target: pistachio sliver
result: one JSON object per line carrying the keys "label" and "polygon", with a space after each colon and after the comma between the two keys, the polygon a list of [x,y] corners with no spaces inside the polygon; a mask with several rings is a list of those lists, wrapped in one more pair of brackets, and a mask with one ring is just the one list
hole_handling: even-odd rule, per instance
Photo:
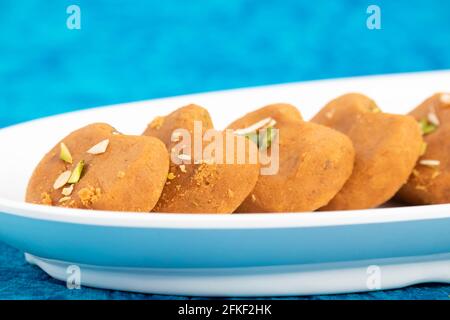
{"label": "pistachio sliver", "polygon": [[60,159],[68,163],[72,164],[72,156],[67,146],[63,143],[61,143],[60,146]]}
{"label": "pistachio sliver", "polygon": [[428,119],[422,119],[419,121],[419,125],[423,135],[429,134],[433,132],[437,129],[438,126],[428,121]]}
{"label": "pistachio sliver", "polygon": [[275,120],[269,117],[270,118],[265,118],[259,121],[248,127],[241,129],[234,130],[234,134],[237,135],[244,135],[250,134],[257,131],[258,130],[267,126],[273,126],[276,122]]}
{"label": "pistachio sliver", "polygon": [[259,145],[258,138],[258,134],[255,132],[251,132],[253,133],[249,133],[244,136],[253,142],[258,146]]}
{"label": "pistachio sliver", "polygon": [[67,182],[71,184],[77,183],[80,180],[82,172],[83,172],[84,164],[84,160],[81,160],[76,166]]}
{"label": "pistachio sliver", "polygon": [[104,153],[106,150],[109,144],[109,139],[105,139],[100,142],[92,147],[87,151],[87,153],[95,155]]}
{"label": "pistachio sliver", "polygon": [[53,187],[56,190],[62,187],[67,183],[71,176],[71,171],[69,170],[60,174],[55,181]]}
{"label": "pistachio sliver", "polygon": [[274,127],[269,127],[267,128],[261,132],[259,134],[258,148],[261,150],[269,149],[276,135],[276,131]]}

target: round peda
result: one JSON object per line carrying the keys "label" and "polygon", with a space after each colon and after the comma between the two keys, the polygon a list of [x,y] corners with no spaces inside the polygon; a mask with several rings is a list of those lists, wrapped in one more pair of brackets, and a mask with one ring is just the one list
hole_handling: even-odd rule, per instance
{"label": "round peda", "polygon": [[[170,168],[167,181],[161,196],[153,211],[167,213],[232,213],[242,202],[254,187],[258,178],[259,166],[257,159],[252,163],[248,160],[251,148],[256,149],[253,143],[243,138],[245,146],[243,164],[238,159],[238,137],[224,132],[213,130],[212,122],[207,111],[199,106],[191,105],[179,109],[167,116],[156,118],[143,134],[160,137],[166,145],[171,155]],[[222,158],[219,152],[211,152],[210,156],[205,157],[205,152],[210,144],[216,141],[222,141],[218,145],[223,154]],[[196,139],[204,146],[198,153],[195,148]],[[227,150],[232,150],[233,154],[227,162],[226,155]],[[200,121],[196,129],[193,121]],[[161,123],[159,119],[164,119]]]}
{"label": "round peda", "polygon": [[325,206],[320,210],[343,210],[372,208],[382,204],[390,199],[407,180],[419,156],[422,143],[420,131],[415,120],[409,116],[397,115],[382,113],[373,100],[361,94],[348,94],[337,98],[325,106],[311,121],[328,126],[344,133],[352,140],[356,153],[354,169],[351,176],[336,196]]}
{"label": "round peda", "polygon": [[[279,112],[275,104],[250,113],[230,124],[229,128],[242,131],[267,118],[273,119],[272,126],[279,131],[267,151],[274,162],[278,153],[278,169],[274,174],[260,175],[257,184],[251,193],[236,211],[241,213],[290,212],[302,212],[315,210],[328,203],[341,188],[352,172],[354,155],[353,147],[350,140],[344,135],[327,127],[302,121],[299,112]],[[282,109],[286,110],[286,105],[283,105]],[[295,107],[290,106],[288,110]],[[278,145],[278,152],[275,151]]]}
{"label": "round peda", "polygon": [[187,129],[192,135],[194,131],[194,121],[198,122],[199,126],[203,130],[213,129],[213,123],[208,111],[203,107],[193,104],[188,105],[178,109],[166,116],[158,116],[149,124],[143,134],[145,136],[152,136],[158,138],[165,143],[168,148],[172,144],[171,137],[175,129]]}
{"label": "round peda", "polygon": [[[162,142],[156,138],[139,136],[129,136],[120,134],[112,127],[106,124],[96,123],[77,130],[67,136],[48,153],[43,158],[36,168],[29,182],[26,195],[26,202],[65,207],[102,210],[146,212],[150,212],[158,200],[167,177],[169,162],[167,150]],[[63,148],[63,155],[61,160],[61,152]]]}
{"label": "round peda", "polygon": [[440,93],[434,95],[426,100],[415,109],[409,113],[412,116],[421,124],[424,141],[423,153],[418,161],[414,170],[407,183],[400,190],[396,197],[410,204],[437,204],[450,203],[450,93]]}
{"label": "round peda", "polygon": [[236,120],[227,126],[228,128],[235,129],[247,128],[259,122],[269,118],[273,119],[278,122],[279,121],[292,121],[294,122],[299,121],[303,121],[301,114],[298,109],[294,106],[286,103],[274,103],[276,104],[271,104],[248,113],[244,116]]}

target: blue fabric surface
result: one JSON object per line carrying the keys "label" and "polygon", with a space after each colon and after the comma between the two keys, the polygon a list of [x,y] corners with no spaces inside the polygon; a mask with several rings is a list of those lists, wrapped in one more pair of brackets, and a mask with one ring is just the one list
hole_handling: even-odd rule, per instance
{"label": "blue fabric surface", "polygon": [[[442,0],[393,1],[329,0],[304,1],[298,0],[268,1],[254,0],[142,1],[109,0],[27,1],[1,0],[0,6],[0,127],[52,114],[101,105],[221,89],[324,78],[441,69],[450,68],[450,1]],[[30,299],[130,299],[180,298],[134,294],[94,289],[68,290],[63,284],[51,279],[38,269],[25,263],[21,252],[0,243],[0,298]],[[306,298],[321,299],[448,299],[450,285],[422,285],[409,288],[385,292]],[[380,6],[382,14],[382,30],[368,30],[366,26],[366,7],[372,3]],[[81,7],[81,30],[69,30],[66,26],[66,7],[75,3]]]}

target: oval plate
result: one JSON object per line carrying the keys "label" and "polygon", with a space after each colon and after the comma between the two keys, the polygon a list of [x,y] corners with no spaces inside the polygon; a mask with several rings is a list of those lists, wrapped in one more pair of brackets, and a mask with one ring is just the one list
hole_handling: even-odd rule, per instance
{"label": "oval plate", "polygon": [[236,215],[146,214],[91,211],[32,205],[23,201],[27,182],[37,162],[59,139],[75,129],[93,122],[106,122],[127,134],[140,134],[155,115],[163,115],[187,103],[196,103],[209,109],[217,128],[222,128],[234,119],[249,111],[273,102],[288,102],[296,105],[307,120],[332,98],[347,92],[362,92],[375,99],[385,112],[406,113],[434,92],[449,91],[444,85],[450,83],[450,71],[318,81],[233,90],[131,103],[64,114],[25,123],[0,130],[0,177],[0,240],[28,253],[27,260],[38,265],[56,279],[66,280],[68,266],[75,264],[81,269],[81,284],[96,287],[155,293],[218,296],[254,296],[340,293],[395,288],[415,283],[433,281],[450,282],[450,205],[403,207],[399,206],[342,212]]}

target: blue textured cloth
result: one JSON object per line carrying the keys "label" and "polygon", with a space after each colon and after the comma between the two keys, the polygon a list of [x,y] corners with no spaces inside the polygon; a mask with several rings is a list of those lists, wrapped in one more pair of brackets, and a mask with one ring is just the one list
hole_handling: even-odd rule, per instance
{"label": "blue textured cloth", "polygon": [[[0,127],[52,114],[101,105],[221,89],[324,78],[441,69],[450,68],[450,1],[444,0],[393,1],[327,0],[305,1],[298,0],[270,1],[253,0],[141,1],[110,0],[26,1],[0,0]],[[51,279],[37,268],[26,264],[21,253],[0,243],[0,298],[100,299],[115,298],[153,299],[163,297],[84,288],[80,290],[67,290],[64,284]],[[383,292],[307,298],[334,299],[448,299],[450,285],[422,285],[405,289]],[[366,26],[366,8],[372,2],[381,8],[381,30],[369,30]],[[66,26],[66,7],[76,3],[81,9],[81,30],[69,30]]]}

